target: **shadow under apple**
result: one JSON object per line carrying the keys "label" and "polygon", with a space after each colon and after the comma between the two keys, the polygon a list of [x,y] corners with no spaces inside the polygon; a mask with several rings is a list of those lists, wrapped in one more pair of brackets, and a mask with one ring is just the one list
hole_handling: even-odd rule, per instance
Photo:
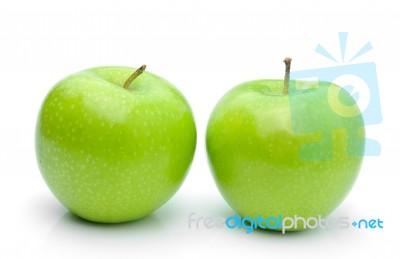
{"label": "shadow under apple", "polygon": [[142,258],[148,256],[150,257],[161,256],[174,253],[177,245],[175,240],[164,226],[161,219],[157,215],[152,214],[142,219],[130,222],[117,224],[105,224],[90,222],[80,218],[68,211],[59,220],[50,231],[46,239],[42,248],[42,256],[45,258],[63,258],[80,257],[112,258],[119,255],[124,255],[129,254],[131,258],[136,255]]}

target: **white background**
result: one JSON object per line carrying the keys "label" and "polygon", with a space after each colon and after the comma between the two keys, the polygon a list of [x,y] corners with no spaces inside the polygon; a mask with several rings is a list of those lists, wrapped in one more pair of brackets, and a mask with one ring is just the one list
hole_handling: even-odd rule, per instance
{"label": "white background", "polygon": [[[274,1],[234,0],[160,1],[153,0],[131,1],[92,1],[72,0],[54,1],[2,0],[0,4],[0,69],[1,73],[0,116],[0,258],[213,258],[399,258],[398,234],[400,230],[398,146],[400,129],[399,108],[398,62],[400,41],[398,36],[400,7],[397,1],[341,1]],[[203,225],[188,227],[188,215],[194,211],[195,218],[228,216],[234,214],[220,196],[208,168],[204,145],[204,135],[208,117],[217,100],[232,87],[243,81],[262,78],[283,78],[283,58],[290,55],[293,59],[292,70],[299,70],[337,65],[313,51],[319,42],[336,57],[340,59],[340,51],[337,34],[340,30],[349,32],[347,52],[349,56],[355,53],[369,40],[375,48],[354,62],[376,61],[384,123],[367,128],[368,134],[381,142],[382,152],[381,157],[367,157],[357,182],[349,196],[333,214],[358,218],[381,218],[384,222],[384,229],[358,230],[354,229],[329,231],[321,229],[285,235],[261,230],[248,235],[244,231],[219,228],[208,229]],[[176,85],[185,95],[192,106],[196,119],[198,131],[198,145],[192,167],[181,189],[168,203],[147,218],[133,223],[114,225],[92,224],[76,219],[54,198],[42,179],[36,164],[34,149],[34,131],[36,118],[41,102],[52,85],[68,74],[94,66],[107,65],[138,66],[145,63],[149,70],[162,76]]]}

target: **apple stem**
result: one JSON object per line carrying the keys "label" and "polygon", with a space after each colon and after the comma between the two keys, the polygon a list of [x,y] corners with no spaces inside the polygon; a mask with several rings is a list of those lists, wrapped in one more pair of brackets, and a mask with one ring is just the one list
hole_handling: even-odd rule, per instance
{"label": "apple stem", "polygon": [[140,67],[135,71],[130,76],[125,82],[123,86],[124,89],[127,89],[133,81],[134,80],[141,74],[143,73],[146,68],[146,65],[143,65]]}
{"label": "apple stem", "polygon": [[292,59],[290,57],[286,57],[283,61],[284,62],[286,67],[285,70],[284,84],[283,93],[284,95],[288,95],[289,94],[289,90],[290,72],[291,63]]}

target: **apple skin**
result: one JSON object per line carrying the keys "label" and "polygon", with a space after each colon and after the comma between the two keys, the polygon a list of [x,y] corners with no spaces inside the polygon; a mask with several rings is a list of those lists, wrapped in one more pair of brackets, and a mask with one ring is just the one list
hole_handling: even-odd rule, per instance
{"label": "apple skin", "polygon": [[[213,176],[222,195],[229,205],[242,217],[248,216],[253,218],[259,215],[265,219],[271,216],[295,217],[295,215],[307,218],[321,216],[326,217],[340,204],[351,189],[357,177],[362,163],[365,141],[364,123],[358,107],[352,97],[338,86],[327,82],[291,81],[290,85],[297,84],[298,93],[287,95],[282,94],[284,80],[256,80],[241,84],[230,91],[218,102],[209,119],[206,137],[206,144],[209,162]],[[322,134],[331,139],[329,143],[318,148],[301,149],[307,144],[321,141]],[[289,232],[304,229],[304,224],[300,220],[297,228],[288,229]],[[296,128],[293,127],[293,110],[298,116]],[[311,132],[300,133],[293,130],[300,128]],[[346,129],[354,129],[356,133],[352,135]],[[341,112],[340,116],[336,115],[335,110]],[[321,154],[325,159],[317,159]],[[320,129],[312,131],[313,127]]]}
{"label": "apple skin", "polygon": [[58,200],[73,213],[89,221],[108,223],[124,222],[139,219],[151,213],[171,198],[181,185],[188,171],[193,158],[196,144],[196,127],[190,106],[181,93],[169,82],[149,72],[145,72],[135,79],[127,90],[122,87],[125,81],[136,69],[128,67],[111,67],[93,68],[68,76],[55,85],[44,100],[37,120],[36,137],[36,151],[38,164],[44,180]]}

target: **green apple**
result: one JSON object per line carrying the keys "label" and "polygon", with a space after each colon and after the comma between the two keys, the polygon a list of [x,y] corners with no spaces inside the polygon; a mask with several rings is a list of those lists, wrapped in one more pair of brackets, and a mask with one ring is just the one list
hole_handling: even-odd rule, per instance
{"label": "green apple", "polygon": [[[265,219],[271,216],[315,218],[327,216],[340,204],[353,186],[361,166],[364,149],[364,124],[360,111],[352,97],[338,86],[328,82],[297,81],[289,79],[290,63],[291,59],[286,58],[286,80],[259,80],[242,83],[227,93],[218,103],[211,114],[207,128],[206,141],[207,152],[213,176],[222,195],[230,206],[242,217],[255,217],[260,216]],[[305,229],[305,224],[300,220],[298,225],[290,228],[289,230]]]}
{"label": "green apple", "polygon": [[106,223],[113,223],[129,221],[144,217],[164,204],[179,188],[187,173],[193,158],[196,144],[196,128],[191,108],[181,93],[170,83],[158,76],[144,71],[145,65],[136,70],[132,68],[111,66],[93,68],[68,76],[57,83],[51,90],[43,102],[37,121],[36,136],[36,151],[38,164],[43,177],[49,187],[58,200],[73,213],[87,220]]}

